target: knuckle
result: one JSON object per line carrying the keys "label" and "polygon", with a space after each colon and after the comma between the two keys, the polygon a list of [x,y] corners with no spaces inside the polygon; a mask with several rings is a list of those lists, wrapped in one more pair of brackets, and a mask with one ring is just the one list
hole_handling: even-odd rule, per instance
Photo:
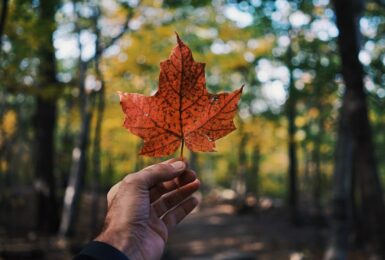
{"label": "knuckle", "polygon": [[138,177],[137,175],[139,174],[135,173],[131,173],[133,174],[129,174],[124,177],[123,182],[126,184],[131,184],[137,182]]}
{"label": "knuckle", "polygon": [[116,185],[115,185],[112,187],[111,188],[108,192],[107,195],[106,194],[108,204],[110,204],[115,196],[117,192],[119,186],[118,185],[117,183]]}
{"label": "knuckle", "polygon": [[147,183],[145,176],[143,174],[143,170],[141,171],[127,175],[124,179],[123,182],[126,187],[141,187],[146,185]]}
{"label": "knuckle", "polygon": [[112,196],[111,189],[107,194],[106,196],[107,200],[108,203],[109,201],[109,204],[112,198]]}

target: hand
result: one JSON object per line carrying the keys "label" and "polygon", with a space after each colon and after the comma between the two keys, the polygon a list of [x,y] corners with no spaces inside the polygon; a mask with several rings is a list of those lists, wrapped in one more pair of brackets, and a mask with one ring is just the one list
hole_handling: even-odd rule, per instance
{"label": "hand", "polygon": [[122,181],[113,186],[107,194],[108,208],[103,231],[95,240],[110,244],[124,253],[131,259],[160,259],[164,249],[170,230],[193,210],[198,203],[197,199],[191,196],[194,192],[198,190],[200,184],[194,172],[186,168],[185,162],[172,160],[150,166],[136,173],[127,175]]}

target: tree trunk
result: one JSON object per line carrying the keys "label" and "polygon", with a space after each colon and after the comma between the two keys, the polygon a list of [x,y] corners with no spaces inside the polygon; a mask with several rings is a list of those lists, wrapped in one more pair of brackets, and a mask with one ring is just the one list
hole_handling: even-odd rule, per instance
{"label": "tree trunk", "polygon": [[[101,73],[100,66],[99,57],[96,57],[95,62],[95,70],[97,78],[100,83],[100,88],[99,92],[95,93],[95,99],[97,112],[96,119],[95,131],[93,143],[93,176],[91,185],[92,190],[91,215],[91,232],[94,233],[90,235],[93,237],[99,232],[98,228],[99,202],[100,179],[101,175],[101,136],[103,117],[105,105],[105,84],[102,72]],[[95,46],[96,50],[100,48],[100,32],[98,28],[98,21],[100,13],[99,7],[97,10],[97,14],[95,17],[94,22],[97,38]]]}
{"label": "tree trunk", "polygon": [[2,4],[0,20],[0,52],[1,54],[2,46],[2,39],[4,32],[4,30],[6,22],[8,11],[8,0],[2,0]]}
{"label": "tree trunk", "polygon": [[[86,172],[87,160],[87,149],[89,141],[90,127],[92,116],[91,98],[89,93],[86,92],[85,85],[88,64],[82,60],[83,46],[80,39],[81,29],[78,24],[75,24],[77,35],[77,40],[79,52],[78,62],[79,66],[78,80],[79,96],[79,107],[81,118],[81,128],[76,138],[75,145],[72,152],[72,159],[68,183],[65,191],[62,212],[59,233],[59,237],[63,238],[71,236],[74,234],[74,227],[78,213],[78,206],[80,202],[81,194],[83,187]],[[80,19],[80,15],[75,1],[73,1],[76,19]]]}
{"label": "tree trunk", "polygon": [[[3,117],[5,113],[6,107],[6,103],[5,90],[1,85],[0,87],[0,161],[2,160],[3,156],[4,142],[5,144],[4,138],[5,140],[5,133],[3,127]],[[1,12],[0,21],[0,61],[2,58],[2,47],[4,31],[6,23],[8,11],[8,0],[2,0]],[[3,171],[2,170],[2,166],[0,164],[0,175]],[[2,72],[0,72],[0,79],[2,76]]]}
{"label": "tree trunk", "polygon": [[38,198],[38,208],[37,212],[38,230],[44,232],[56,232],[58,224],[58,207],[56,195],[54,172],[54,156],[55,152],[54,143],[54,134],[56,122],[56,97],[50,96],[42,95],[43,92],[50,91],[57,84],[56,75],[56,62],[52,37],[55,29],[55,23],[56,1],[42,1],[40,4],[40,12],[39,19],[41,26],[40,45],[38,50],[40,59],[39,76],[39,93],[36,99],[36,109],[34,117],[35,139],[36,143],[35,164],[35,173],[36,179],[35,186]]}
{"label": "tree trunk", "polygon": [[250,191],[254,193],[257,199],[257,201],[259,200],[260,190],[260,185],[259,181],[260,181],[259,177],[260,163],[260,156],[261,158],[260,150],[260,146],[259,144],[255,144],[253,148],[252,157],[251,167],[250,176],[250,182],[252,186],[250,187],[249,188]]}
{"label": "tree trunk", "polygon": [[[72,162],[70,175],[64,198],[64,202],[60,227],[59,234],[60,237],[65,237],[73,234],[75,221],[77,216],[78,206],[83,186],[84,179],[86,171],[87,159],[87,149],[89,141],[89,135],[92,116],[92,109],[91,94],[85,93],[85,84],[86,72],[89,64],[92,62],[98,63],[98,60],[102,55],[104,51],[118,41],[125,33],[129,29],[128,24],[134,13],[131,9],[122,27],[122,30],[115,36],[103,47],[101,48],[100,37],[98,37],[97,47],[94,55],[87,60],[83,61],[81,57],[82,49],[82,45],[80,39],[80,28],[76,24],[78,36],[78,44],[80,52],[79,59],[80,68],[79,77],[79,84],[80,98],[81,102],[80,107],[82,122],[81,129],[77,139],[76,145],[73,151],[72,158]],[[99,6],[94,6],[94,11],[95,13],[93,19],[98,20]],[[76,7],[76,1],[72,1],[75,8],[76,17],[80,17],[80,16]],[[98,35],[98,25],[93,31]]]}
{"label": "tree trunk", "polygon": [[247,210],[246,199],[247,184],[246,183],[247,163],[246,146],[249,138],[248,134],[243,131],[244,127],[244,124],[242,120],[241,121],[239,128],[240,140],[238,148],[238,163],[237,174],[235,184],[235,191],[237,195],[236,200],[236,206],[238,213],[242,213]]}
{"label": "tree trunk", "polygon": [[71,161],[71,152],[74,145],[74,139],[72,130],[73,126],[72,124],[73,116],[71,113],[73,106],[74,101],[72,97],[66,97],[64,108],[63,110],[65,114],[64,124],[64,128],[60,137],[61,149],[58,154],[60,160],[57,164],[60,173],[58,177],[59,179],[59,187],[61,190],[66,188],[68,181],[68,169],[70,169]]}
{"label": "tree trunk", "polygon": [[[5,156],[5,142],[6,144],[5,138],[6,138],[4,129],[3,128],[3,117],[5,113],[6,107],[6,100],[4,87],[0,86],[0,161],[2,161],[4,156]],[[3,0],[2,3],[1,11],[0,24],[0,59],[2,59],[2,47],[4,30],[7,18],[8,10],[8,0]],[[3,169],[1,163],[0,166],[0,175],[1,173],[3,177],[5,175],[2,173],[6,171],[4,170]],[[0,77],[1,79],[1,74],[4,72],[0,72]]]}
{"label": "tree trunk", "polygon": [[[334,174],[334,223],[333,242],[334,254],[329,254],[327,259],[346,259],[348,244],[348,228],[345,223],[350,222],[351,208],[351,186],[353,175],[353,170],[361,184],[362,207],[365,213],[364,220],[370,238],[368,242],[372,244],[376,252],[381,253],[385,259],[385,228],[384,224],[385,214],[385,208],[382,191],[378,175],[372,140],[363,80],[364,75],[362,65],[359,61],[358,56],[360,49],[360,39],[359,20],[364,7],[364,1],[360,0],[335,0],[334,4],[339,32],[338,40],[342,63],[342,72],[346,87],[340,116],[336,162]],[[343,228],[343,232],[338,231]]]}
{"label": "tree trunk", "polygon": [[67,187],[65,191],[59,234],[60,237],[65,237],[73,235],[75,221],[77,216],[77,212],[81,193],[83,186],[86,171],[87,157],[87,149],[89,141],[89,135],[92,116],[92,111],[90,99],[90,95],[85,92],[84,88],[86,73],[86,65],[80,61],[79,82],[80,96],[81,102],[80,106],[82,123],[81,124],[80,132],[77,138],[72,154],[72,161],[68,183]]}
{"label": "tree trunk", "polygon": [[287,102],[287,109],[288,131],[288,155],[289,159],[288,172],[288,205],[290,213],[290,219],[293,224],[298,224],[299,220],[298,211],[298,202],[297,179],[297,164],[298,166],[297,157],[297,144],[295,138],[296,128],[295,124],[296,112],[296,90],[294,85],[293,72],[294,68],[291,62],[292,56],[292,50],[291,43],[288,48],[287,53],[287,66],[289,70],[290,79],[289,80],[289,96]]}
{"label": "tree trunk", "polygon": [[[312,157],[308,147],[307,148],[307,143],[305,140],[302,145],[303,157],[303,178],[301,178],[301,185],[300,189],[306,196],[305,200],[308,202],[308,194],[310,194],[311,190],[308,184],[312,181],[311,175],[312,171],[312,166],[313,162],[312,161]],[[306,131],[308,131],[307,127],[306,126]],[[305,133],[308,134],[308,132]]]}
{"label": "tree trunk", "polygon": [[351,203],[350,199],[351,191],[352,167],[352,137],[349,131],[345,110],[346,98],[344,98],[339,123],[337,146],[336,145],[335,164],[333,178],[333,215],[332,238],[332,244],[326,255],[326,259],[333,260],[340,260],[347,259],[348,243],[349,229],[351,225],[351,209],[350,207]]}
{"label": "tree trunk", "polygon": [[[315,138],[314,142],[313,157],[314,165],[313,198],[315,208],[316,212],[315,212],[317,216],[320,216],[322,212],[322,207],[321,203],[322,195],[322,189],[323,185],[322,180],[323,180],[322,176],[321,167],[321,150],[322,138],[324,126],[324,119],[321,111],[322,107],[320,100],[317,100],[317,109],[319,113],[318,123],[318,127],[317,135]],[[321,94],[320,91],[317,91],[317,99],[319,98]],[[321,88],[318,85],[317,88]]]}

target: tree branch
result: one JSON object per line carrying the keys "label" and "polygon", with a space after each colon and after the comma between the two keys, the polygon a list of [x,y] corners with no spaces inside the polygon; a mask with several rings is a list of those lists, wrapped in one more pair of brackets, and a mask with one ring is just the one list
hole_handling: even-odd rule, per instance
{"label": "tree branch", "polygon": [[7,15],[8,11],[8,0],[2,0],[2,7],[0,21],[0,51],[1,53],[2,42],[2,38],[4,31],[6,20]]}
{"label": "tree branch", "polygon": [[[83,62],[87,65],[91,62],[95,60],[97,58],[101,56],[104,52],[106,50],[114,44],[128,31],[129,31],[129,23],[132,18],[134,14],[134,10],[132,8],[126,18],[125,22],[123,25],[123,27],[119,33],[115,36],[111,38],[109,42],[103,45],[99,45],[99,47],[95,52],[95,53],[92,57],[85,61]],[[139,1],[138,6],[140,3]]]}

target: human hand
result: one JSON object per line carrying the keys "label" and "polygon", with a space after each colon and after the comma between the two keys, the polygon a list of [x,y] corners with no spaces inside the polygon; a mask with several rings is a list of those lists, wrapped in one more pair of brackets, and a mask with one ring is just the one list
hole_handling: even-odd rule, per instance
{"label": "human hand", "polygon": [[193,210],[198,203],[197,199],[191,196],[194,192],[198,190],[200,184],[194,172],[186,168],[186,163],[182,161],[176,161],[173,159],[168,161],[150,166],[136,173],[127,175],[122,181],[113,186],[107,194],[108,208],[103,231],[95,240],[107,243],[113,246],[121,251],[131,259],[160,259],[170,231],[174,227]]}

